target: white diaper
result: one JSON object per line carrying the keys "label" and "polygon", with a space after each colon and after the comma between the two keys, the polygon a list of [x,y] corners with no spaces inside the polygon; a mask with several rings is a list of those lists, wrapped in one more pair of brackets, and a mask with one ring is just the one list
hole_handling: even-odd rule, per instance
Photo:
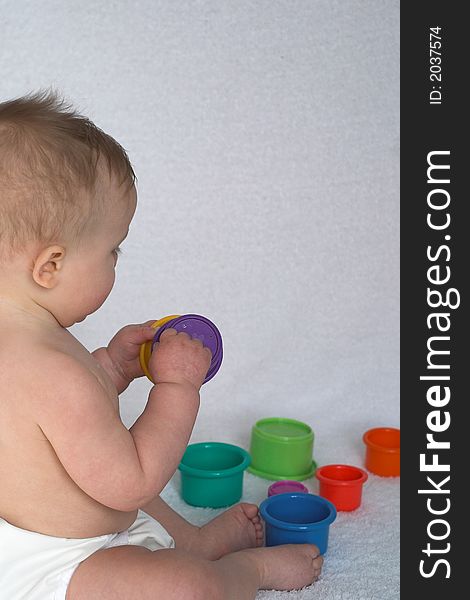
{"label": "white diaper", "polygon": [[140,510],[135,521],[126,531],[89,538],[59,538],[25,530],[17,527],[0,518],[0,600],[65,600],[68,585],[75,570],[79,564],[98,550],[123,545],[142,546],[152,550],[175,547],[174,540],[159,522]]}

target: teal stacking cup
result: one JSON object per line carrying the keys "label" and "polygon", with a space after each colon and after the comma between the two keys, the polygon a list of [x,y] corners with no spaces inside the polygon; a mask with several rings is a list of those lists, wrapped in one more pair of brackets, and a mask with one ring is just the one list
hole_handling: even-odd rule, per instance
{"label": "teal stacking cup", "polygon": [[182,496],[184,501],[193,506],[217,508],[228,506],[236,503],[241,499],[243,491],[243,478],[244,472],[250,463],[250,455],[244,449],[234,445],[218,442],[204,442],[189,445],[186,450],[178,467],[181,473]]}

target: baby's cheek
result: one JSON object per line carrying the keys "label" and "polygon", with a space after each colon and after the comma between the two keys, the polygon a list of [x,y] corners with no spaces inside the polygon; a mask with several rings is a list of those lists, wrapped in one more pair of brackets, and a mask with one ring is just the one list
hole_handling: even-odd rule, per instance
{"label": "baby's cheek", "polygon": [[104,282],[101,288],[100,293],[98,296],[98,300],[100,303],[100,307],[103,302],[104,302],[111,292],[114,285],[115,280],[114,271],[112,277],[109,277],[106,282]]}
{"label": "baby's cheek", "polygon": [[97,310],[105,301],[109,295],[113,287],[115,279],[113,270],[112,274],[105,278],[101,277],[102,278],[94,281],[89,281],[84,284],[90,286],[90,294],[89,298],[90,302],[90,310],[93,311]]}

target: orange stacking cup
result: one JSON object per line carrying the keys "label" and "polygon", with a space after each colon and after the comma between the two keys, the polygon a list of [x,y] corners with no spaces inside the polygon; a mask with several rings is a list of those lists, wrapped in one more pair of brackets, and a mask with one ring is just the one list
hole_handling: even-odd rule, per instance
{"label": "orange stacking cup", "polygon": [[316,470],[316,477],[319,481],[319,495],[327,499],[334,504],[338,511],[351,511],[357,509],[361,503],[363,484],[367,481],[368,477],[367,473],[363,470],[354,466],[340,464],[324,465]]}
{"label": "orange stacking cup", "polygon": [[391,477],[400,475],[400,430],[395,428],[374,428],[369,430],[364,433],[363,438],[366,448],[365,467],[371,472],[381,476]]}

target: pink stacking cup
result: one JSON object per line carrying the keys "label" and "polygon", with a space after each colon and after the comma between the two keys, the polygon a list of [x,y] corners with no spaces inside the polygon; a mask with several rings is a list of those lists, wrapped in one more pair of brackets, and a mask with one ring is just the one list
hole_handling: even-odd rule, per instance
{"label": "pink stacking cup", "polygon": [[276,482],[269,486],[268,491],[268,497],[278,494],[287,493],[308,493],[308,489],[302,483],[298,481],[285,480],[281,480]]}

